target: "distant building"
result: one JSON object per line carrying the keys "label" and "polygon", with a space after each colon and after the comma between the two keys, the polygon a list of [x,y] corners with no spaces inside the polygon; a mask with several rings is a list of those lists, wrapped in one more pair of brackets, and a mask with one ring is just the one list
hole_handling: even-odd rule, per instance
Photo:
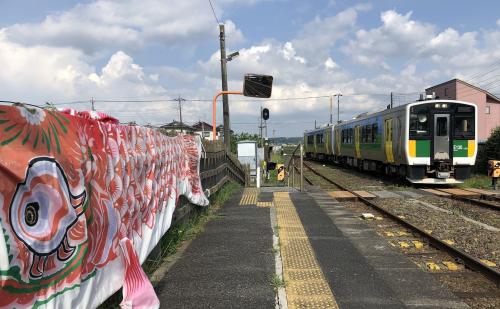
{"label": "distant building", "polygon": [[[210,140],[214,139],[213,138],[212,125],[202,121],[200,121],[192,125],[192,127],[194,130],[194,134],[200,135],[203,139]],[[215,138],[218,139],[218,137]]]}
{"label": "distant building", "polygon": [[179,121],[173,120],[172,122],[164,125],[159,128],[163,129],[167,131],[171,131],[175,132],[180,133],[181,131],[186,134],[193,134],[195,130],[194,129],[193,127],[188,125],[184,123],[180,123]]}
{"label": "distant building", "polygon": [[490,135],[492,129],[500,125],[500,98],[492,94],[485,90],[473,85],[459,79],[452,79],[452,80],[436,85],[426,89],[426,94],[430,94],[435,93],[436,98],[457,100],[475,103],[478,108],[478,133],[477,131],[479,141],[485,141]]}

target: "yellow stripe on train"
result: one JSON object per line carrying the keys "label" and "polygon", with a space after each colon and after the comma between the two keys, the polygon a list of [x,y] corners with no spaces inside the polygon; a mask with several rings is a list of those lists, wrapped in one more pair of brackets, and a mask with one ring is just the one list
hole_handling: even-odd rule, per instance
{"label": "yellow stripe on train", "polygon": [[475,149],[475,140],[468,140],[468,157],[472,157],[474,155]]}

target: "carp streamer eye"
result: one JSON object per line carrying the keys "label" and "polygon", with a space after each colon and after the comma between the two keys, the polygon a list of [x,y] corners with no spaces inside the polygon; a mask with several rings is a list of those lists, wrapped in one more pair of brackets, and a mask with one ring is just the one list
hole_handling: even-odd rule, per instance
{"label": "carp streamer eye", "polygon": [[37,202],[28,203],[25,209],[25,221],[28,226],[33,226],[37,223],[38,219],[38,215],[39,205]]}

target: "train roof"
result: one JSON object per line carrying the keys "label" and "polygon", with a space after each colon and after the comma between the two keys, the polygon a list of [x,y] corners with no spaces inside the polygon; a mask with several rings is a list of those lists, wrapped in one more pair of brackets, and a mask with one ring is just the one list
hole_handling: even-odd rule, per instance
{"label": "train roof", "polygon": [[395,107],[366,114],[362,114],[356,118],[341,122],[339,125],[343,125],[348,124],[376,116],[382,115],[396,111],[403,110],[412,106],[428,104],[443,103],[443,102],[464,104],[474,106],[477,108],[476,104],[468,102],[455,100],[439,99],[433,100],[426,100],[411,102]]}
{"label": "train roof", "polygon": [[326,129],[328,128],[332,128],[336,125],[334,124],[328,124],[325,126],[319,127],[315,129],[310,130],[306,130],[305,129],[304,134],[313,134],[318,132],[322,132]]}

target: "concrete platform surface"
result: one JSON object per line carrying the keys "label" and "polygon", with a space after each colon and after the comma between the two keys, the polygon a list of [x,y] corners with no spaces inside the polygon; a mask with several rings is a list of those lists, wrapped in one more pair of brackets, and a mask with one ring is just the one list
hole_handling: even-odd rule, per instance
{"label": "concrete platform surface", "polygon": [[[288,303],[289,309],[306,307],[329,308],[469,308],[430,275],[422,271],[403,254],[390,246],[386,239],[379,235],[353,212],[345,207],[328,193],[319,189],[306,193],[294,191],[262,190],[248,188],[238,190],[218,212],[217,217],[207,223],[204,232],[194,239],[179,259],[171,268],[157,287],[157,292],[162,308],[276,308],[276,294],[271,283],[274,273],[283,273],[285,280],[285,292],[278,298],[280,303]],[[273,244],[273,223],[280,244],[277,256]],[[271,221],[271,209],[277,221]],[[283,296],[287,301],[281,302]]]}
{"label": "concrete platform surface", "polygon": [[157,294],[160,300],[161,308],[273,308],[275,304],[275,293],[270,283],[270,279],[275,272],[275,266],[272,241],[273,234],[270,221],[270,209],[253,205],[239,206],[243,190],[239,190],[217,213],[217,217],[206,224],[205,229],[189,246],[178,261],[171,268],[157,287]]}

